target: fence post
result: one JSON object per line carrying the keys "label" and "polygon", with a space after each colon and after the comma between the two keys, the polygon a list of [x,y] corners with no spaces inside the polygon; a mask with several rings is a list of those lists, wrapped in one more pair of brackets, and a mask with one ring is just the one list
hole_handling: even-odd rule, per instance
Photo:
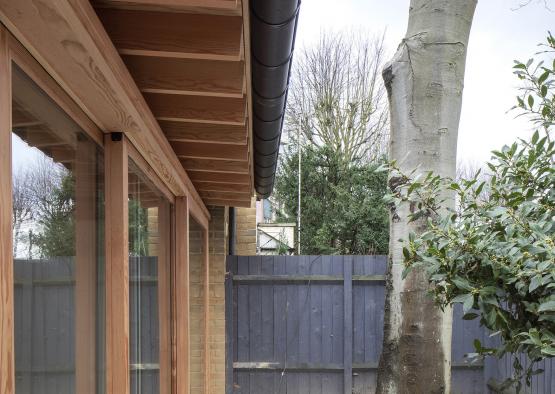
{"label": "fence post", "polygon": [[344,276],[344,362],[343,360],[344,368],[344,394],[352,394],[352,343],[353,345],[352,337],[353,333],[352,300],[352,280],[353,260],[352,256],[343,256]]}
{"label": "fence post", "polygon": [[238,257],[229,255],[226,259],[225,291],[225,325],[226,347],[226,363],[225,368],[226,394],[232,394],[234,385],[233,378],[234,340],[235,340],[233,331],[234,319],[234,307],[235,301],[233,297],[233,270],[236,265],[234,261]]}

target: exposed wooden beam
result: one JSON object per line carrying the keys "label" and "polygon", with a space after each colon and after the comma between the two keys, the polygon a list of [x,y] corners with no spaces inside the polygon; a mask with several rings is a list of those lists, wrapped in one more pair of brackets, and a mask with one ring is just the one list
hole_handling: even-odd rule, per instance
{"label": "exposed wooden beam", "polygon": [[244,98],[228,98],[182,95],[144,93],[144,96],[150,107],[155,117],[162,120],[188,121],[235,125],[245,125],[245,113],[246,107]]}
{"label": "exposed wooden beam", "polygon": [[55,107],[51,99],[40,90],[36,89],[35,84],[25,75],[20,71],[14,71],[12,81],[14,87],[13,96],[13,100],[20,113],[24,113],[31,119],[43,122],[48,129],[55,133],[59,140],[76,149],[77,135],[81,128],[70,118],[64,115],[60,117],[61,111],[53,110]]}
{"label": "exposed wooden beam", "polygon": [[245,146],[221,144],[182,142],[171,142],[172,147],[179,158],[191,158],[204,159],[221,160],[248,161],[248,149],[246,145]]}
{"label": "exposed wooden beam", "polygon": [[189,122],[180,122],[164,121],[160,120],[159,123],[166,136],[170,142],[174,141],[189,142],[200,142],[222,144],[229,144],[246,145],[248,132],[245,125],[223,125]]}
{"label": "exposed wooden beam", "polygon": [[129,365],[129,285],[128,220],[128,160],[127,143],[125,139],[118,141],[113,141],[108,133],[105,137],[105,202],[105,242],[106,256],[105,271],[106,305],[106,394],[129,394],[130,390]]}
{"label": "exposed wooden beam", "polygon": [[8,45],[8,32],[0,25],[0,185],[3,185],[0,189],[0,391],[7,393],[15,393],[14,331],[14,301],[12,231],[12,190],[11,113],[12,104],[11,83],[11,60]]}
{"label": "exposed wooden beam", "polygon": [[43,152],[53,159],[53,161],[64,164],[69,163],[73,163],[75,160],[75,156],[76,152],[73,148],[66,146],[55,146],[51,147],[43,148]]}
{"label": "exposed wooden beam", "polygon": [[198,185],[203,182],[219,183],[230,184],[235,184],[250,185],[250,176],[247,174],[233,174],[217,172],[197,171],[190,169],[188,172],[191,179],[196,185]]}
{"label": "exposed wooden beam", "polygon": [[214,191],[201,191],[200,194],[203,199],[208,200],[223,200],[227,199],[236,200],[250,200],[252,196],[252,192],[238,192],[218,191],[212,192]]}
{"label": "exposed wooden beam", "polygon": [[211,206],[209,205],[220,206],[245,207],[248,208],[251,206],[251,200],[237,200],[227,199],[223,200],[211,199],[206,199],[204,200],[206,204],[206,205]]}
{"label": "exposed wooden beam", "polygon": [[206,221],[210,216],[200,197],[179,162],[143,97],[89,2],[85,1],[61,0],[54,2],[27,0],[0,0],[0,20],[28,50],[40,64],[56,81],[99,128],[105,131],[123,131],[176,196],[187,195],[191,197],[191,210]]}
{"label": "exposed wooden beam", "polygon": [[24,141],[29,145],[35,147],[39,149],[47,147],[62,146],[67,146],[66,143],[62,141],[54,135],[51,132],[44,124],[39,126],[21,127],[18,129],[14,128],[14,132]]}
{"label": "exposed wooden beam", "polygon": [[134,56],[124,55],[123,59],[130,71],[139,88],[144,92],[195,95],[202,95],[220,97],[242,98],[243,94],[242,90],[244,67],[244,62],[216,61],[193,59],[181,59],[157,57]]}
{"label": "exposed wooden beam", "polygon": [[247,174],[249,173],[249,167],[248,162],[221,160],[199,159],[181,159],[181,162],[184,168],[188,171],[193,170],[197,171],[218,172],[226,173]]}
{"label": "exposed wooden beam", "polygon": [[148,10],[175,12],[196,13],[220,15],[227,15],[238,16],[242,14],[241,0],[93,0],[92,2],[95,7],[105,7],[123,9]]}
{"label": "exposed wooden beam", "polygon": [[66,114],[85,132],[85,134],[99,145],[103,145],[103,134],[99,127],[91,119],[67,93],[37,61],[19,41],[10,35],[9,40],[10,50],[15,64],[30,78],[37,84],[50,100],[53,100],[62,110]]}
{"label": "exposed wooden beam", "polygon": [[194,184],[199,192],[206,191],[222,192],[249,193],[251,192],[250,185],[246,184],[221,183],[204,182],[199,182]]}
{"label": "exposed wooden beam", "polygon": [[33,117],[21,108],[16,102],[15,105],[12,102],[12,128],[32,126],[36,126],[44,123],[39,121]]}
{"label": "exposed wooden beam", "polygon": [[240,53],[242,26],[242,17],[162,12],[153,11],[112,9],[106,8],[98,8],[97,12],[111,38],[121,54],[131,54],[147,56],[187,58],[214,60],[241,60]]}

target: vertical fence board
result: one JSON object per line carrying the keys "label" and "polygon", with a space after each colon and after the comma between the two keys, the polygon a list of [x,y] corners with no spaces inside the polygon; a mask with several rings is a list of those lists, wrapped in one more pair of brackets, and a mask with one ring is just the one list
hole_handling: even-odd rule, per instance
{"label": "vertical fence board", "polygon": [[353,339],[353,322],[352,309],[353,305],[352,290],[352,281],[353,259],[350,255],[343,257],[344,279],[344,342],[343,356],[344,394],[352,394],[352,379]]}
{"label": "vertical fence board", "polygon": [[[375,392],[377,369],[383,338],[383,313],[385,298],[384,281],[359,281],[357,275],[385,275],[387,260],[386,256],[260,256],[238,257],[228,257],[228,269],[236,279],[228,278],[226,290],[226,315],[229,340],[227,359],[228,378],[226,393],[266,394],[335,394],[339,393],[362,394]],[[487,382],[490,378],[503,379],[511,375],[512,359],[508,357],[498,362],[488,360],[482,365],[466,366],[465,354],[473,351],[473,339],[478,338],[486,344],[494,343],[476,321],[463,321],[460,305],[454,310],[452,394],[469,394],[488,393]],[[552,359],[544,362],[546,373],[534,377],[530,394],[554,394],[555,380]],[[323,281],[321,275],[329,278]]]}

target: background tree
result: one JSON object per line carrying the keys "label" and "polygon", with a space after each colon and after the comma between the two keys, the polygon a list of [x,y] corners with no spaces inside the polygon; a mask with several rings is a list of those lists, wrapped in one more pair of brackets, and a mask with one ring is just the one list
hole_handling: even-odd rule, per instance
{"label": "background tree", "polygon": [[326,146],[336,153],[347,163],[378,158],[385,152],[388,130],[388,115],[385,99],[385,90],[380,75],[384,59],[383,37],[368,38],[362,33],[324,32],[316,45],[305,48],[297,52],[292,74],[286,121],[286,129],[293,138],[300,129],[306,143],[317,146]]}
{"label": "background tree", "polygon": [[[408,173],[415,169],[419,172],[433,171],[438,174],[455,178],[457,138],[461,108],[467,44],[477,0],[411,0],[407,32],[394,57],[383,73],[388,94],[391,114],[390,159],[397,161],[399,167]],[[428,283],[425,273],[416,269],[403,279],[403,251],[398,239],[407,239],[410,232],[418,233],[422,232],[422,222],[409,222],[409,214],[416,207],[403,202],[391,216],[389,257],[384,325],[384,344],[378,372],[378,393],[450,393],[451,329],[452,317],[451,310],[441,311],[427,295]],[[442,203],[442,209],[455,206],[454,196],[448,196]],[[395,186],[399,180],[393,175],[389,181],[390,186]]]}
{"label": "background tree", "polygon": [[[412,175],[396,172],[397,183],[390,200],[396,208],[402,201],[415,207],[410,216],[410,221],[423,223],[424,233],[410,235],[403,249],[404,259],[407,270],[422,269],[426,271],[436,303],[443,309],[456,302],[462,302],[466,320],[480,317],[480,323],[496,334],[500,341],[497,347],[495,342],[485,346],[475,340],[476,351],[482,355],[494,355],[500,357],[507,353],[525,353],[532,362],[524,372],[519,358],[514,358],[515,376],[505,386],[515,383],[518,392],[521,388],[521,374],[525,375],[528,385],[535,368],[534,363],[548,357],[555,357],[555,215],[555,144],[551,135],[555,120],[555,38],[549,35],[547,47],[550,55],[545,61],[517,62],[514,67],[516,75],[526,83],[517,105],[538,129],[530,140],[522,140],[493,153],[493,157],[487,165],[490,175],[484,179],[479,172],[465,179],[455,180],[430,173],[415,180]],[[459,202],[457,209],[444,213],[438,210],[444,195],[449,191],[457,194]]]}
{"label": "background tree", "polygon": [[[75,255],[74,236],[74,209],[75,201],[74,179],[70,171],[61,165],[44,156],[39,158],[24,169],[14,174],[13,179],[13,216],[14,256],[25,251],[28,258],[38,255],[43,258]],[[24,227],[28,231],[23,231]]]}
{"label": "background tree", "polygon": [[40,227],[40,231],[35,237],[34,241],[39,249],[42,257],[75,256],[75,230],[74,212],[75,200],[74,177],[68,172],[62,171],[61,177],[59,185],[54,186],[50,193],[41,203],[42,210],[38,211],[36,215],[37,221]]}
{"label": "background tree", "polygon": [[[327,146],[320,147],[307,144],[302,157],[302,206],[304,219],[302,229],[301,246],[303,254],[361,254],[386,253],[388,245],[388,210],[384,203],[383,198],[387,190],[387,174],[374,172],[379,163],[355,163],[347,166],[342,162],[343,158]],[[296,216],[298,185],[297,186],[298,154],[294,153],[285,156],[280,167],[276,182],[276,198],[283,203],[283,210]]]}
{"label": "background tree", "polygon": [[75,256],[74,229],[74,211],[75,201],[74,178],[68,169],[46,157],[41,157],[30,166],[28,170],[29,183],[28,196],[33,205],[32,220],[29,225],[33,228],[33,239],[29,240],[38,250],[38,256],[43,257]]}
{"label": "background tree", "polygon": [[148,209],[142,206],[139,196],[134,196],[129,199],[128,205],[129,219],[129,253],[133,256],[149,256],[148,220]]}
{"label": "background tree", "polygon": [[23,239],[22,228],[32,217],[33,207],[31,192],[31,178],[28,171],[20,170],[15,172],[12,178],[12,223],[13,245],[13,256],[18,256],[19,248],[24,243]]}
{"label": "background tree", "polygon": [[298,144],[297,133],[301,133],[302,157],[302,204],[301,249],[303,253],[351,254],[386,253],[388,237],[387,211],[381,198],[386,190],[386,178],[382,174],[373,176],[372,171],[383,158],[388,135],[387,112],[384,87],[380,75],[383,59],[383,37],[366,38],[360,33],[339,33],[325,32],[315,45],[297,52],[292,76],[281,156],[276,182],[275,197],[283,208],[281,219],[287,222],[298,215]]}

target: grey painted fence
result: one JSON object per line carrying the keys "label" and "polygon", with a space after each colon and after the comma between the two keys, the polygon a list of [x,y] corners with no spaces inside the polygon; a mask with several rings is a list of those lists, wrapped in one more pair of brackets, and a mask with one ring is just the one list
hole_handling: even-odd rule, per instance
{"label": "grey painted fence", "polygon": [[[15,361],[16,393],[21,394],[70,394],[75,393],[75,286],[75,266],[73,256],[46,260],[14,260],[15,304]],[[130,355],[131,361],[130,372],[132,393],[140,392],[147,394],[158,392],[159,385],[157,303],[157,259],[153,257],[130,258],[130,326],[131,332]],[[102,387],[103,373],[103,304],[101,296],[98,303],[97,340],[99,347],[97,375],[99,382],[99,393],[105,392]],[[103,293],[103,283],[99,282],[99,294]]]}
{"label": "grey painted fence", "polygon": [[[377,368],[382,346],[386,256],[229,256],[227,260],[226,295],[226,341],[227,345],[226,376],[226,393],[259,394],[317,394],[374,393]],[[463,321],[461,307],[457,306],[454,311],[452,370],[452,394],[490,393],[487,384],[491,379],[501,381],[512,374],[511,362],[508,358],[499,362],[488,360],[484,363],[469,364],[463,355],[473,351],[473,341],[477,338],[486,343],[491,340],[477,321]],[[547,360],[544,374],[534,378],[531,394],[555,394],[555,365]]]}

